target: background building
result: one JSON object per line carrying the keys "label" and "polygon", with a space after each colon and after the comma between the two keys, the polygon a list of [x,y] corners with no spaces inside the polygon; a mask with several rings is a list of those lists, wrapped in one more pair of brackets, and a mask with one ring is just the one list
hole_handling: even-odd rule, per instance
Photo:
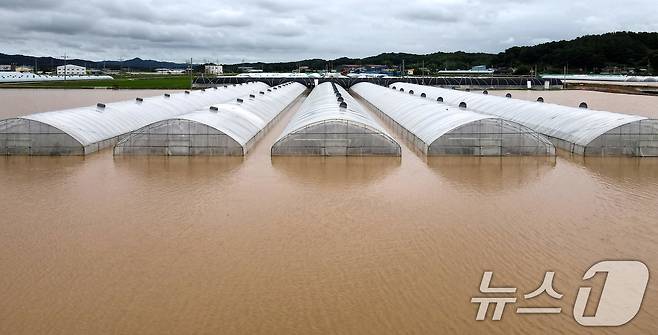
{"label": "background building", "polygon": [[495,70],[489,68],[485,65],[478,65],[480,66],[475,66],[473,67],[469,70],[443,70],[439,71],[439,74],[446,75],[466,75],[470,74],[479,75],[484,75],[493,74]]}
{"label": "background building", "polygon": [[224,73],[223,70],[223,66],[221,65],[205,65],[205,73],[211,75],[220,75]]}
{"label": "background building", "polygon": [[69,65],[62,66],[58,66],[57,69],[57,75],[61,76],[65,75],[70,76],[75,76],[86,75],[86,68],[84,67],[69,64]]}
{"label": "background building", "polygon": [[260,73],[265,72],[261,69],[257,69],[253,67],[249,66],[240,66],[242,67],[238,67],[238,71],[244,73]]}
{"label": "background building", "polygon": [[176,69],[162,68],[158,68],[154,70],[156,71],[155,72],[159,74],[183,74],[187,71],[184,69]]}
{"label": "background building", "polygon": [[25,73],[30,73],[34,71],[33,67],[29,66],[16,66],[14,71],[16,72]]}

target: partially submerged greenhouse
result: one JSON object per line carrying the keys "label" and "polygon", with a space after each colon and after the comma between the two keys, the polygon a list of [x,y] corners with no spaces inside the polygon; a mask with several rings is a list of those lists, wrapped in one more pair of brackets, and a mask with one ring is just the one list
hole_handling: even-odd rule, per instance
{"label": "partially submerged greenhouse", "polygon": [[521,124],[545,135],[556,146],[571,153],[589,156],[658,156],[658,120],[640,116],[570,107],[547,103],[524,101],[515,99],[493,96],[398,82],[391,85],[391,88],[413,90],[419,93],[425,93],[428,99],[441,100],[453,106],[464,104],[472,111],[494,116]]}
{"label": "partially submerged greenhouse", "polygon": [[369,83],[360,83],[352,86],[351,90],[372,105],[391,126],[423,153],[430,156],[449,155],[487,156],[530,155],[555,156],[555,147],[542,135],[520,124],[499,118],[449,106],[426,98],[412,89],[405,93]]}
{"label": "partially submerged greenhouse", "polygon": [[303,155],[326,156],[400,156],[401,149],[398,143],[390,137],[382,127],[364,110],[362,106],[341,87],[332,83],[327,82],[319,85],[311,92],[281,136],[272,147],[272,155]]}
{"label": "partially submerged greenhouse", "polygon": [[154,122],[195,111],[213,104],[226,102],[254,91],[265,90],[270,86],[259,82],[246,83],[248,84],[223,86],[218,88],[178,93],[107,104],[100,103],[94,106],[34,114],[0,121],[0,154],[9,155],[86,155],[111,146],[128,133]]}
{"label": "partially submerged greenhouse", "polygon": [[246,154],[252,147],[266,132],[283,111],[300,98],[306,87],[298,83],[287,83],[276,87],[244,96],[228,103],[214,105],[203,110],[156,122],[133,132],[117,144],[114,149],[114,155],[212,155],[241,156]]}

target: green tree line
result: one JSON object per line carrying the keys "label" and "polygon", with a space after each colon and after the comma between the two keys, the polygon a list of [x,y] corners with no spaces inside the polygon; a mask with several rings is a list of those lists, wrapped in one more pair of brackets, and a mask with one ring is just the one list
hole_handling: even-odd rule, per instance
{"label": "green tree line", "polygon": [[314,70],[335,69],[339,71],[346,65],[362,65],[377,64],[400,68],[404,60],[407,69],[424,67],[431,73],[445,69],[451,70],[466,69],[479,65],[486,65],[504,73],[526,74],[535,68],[542,73],[561,73],[566,66],[570,73],[599,73],[609,68],[630,69],[639,72],[644,71],[658,76],[658,32],[615,32],[601,35],[587,35],[573,40],[552,42],[531,46],[512,47],[498,54],[457,52],[448,53],[440,52],[422,55],[403,53],[386,53],[364,58],[340,58],[332,60],[312,59],[293,62],[271,63],[245,63],[226,66],[230,72],[238,72],[238,67],[248,66],[268,72],[289,72],[304,66]]}

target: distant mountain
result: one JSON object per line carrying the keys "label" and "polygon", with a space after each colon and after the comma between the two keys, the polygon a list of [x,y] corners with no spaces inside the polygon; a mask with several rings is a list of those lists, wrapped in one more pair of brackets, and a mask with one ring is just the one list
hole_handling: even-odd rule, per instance
{"label": "distant mountain", "polygon": [[181,69],[187,68],[188,64],[182,63],[166,62],[162,61],[150,60],[143,60],[140,58],[133,58],[133,59],[122,61],[124,62],[115,61],[111,61],[97,62],[97,67],[100,63],[101,67],[103,64],[107,67],[116,68],[123,66],[123,68],[137,69],[146,70],[152,70],[158,68]]}
{"label": "distant mountain", "polygon": [[387,65],[393,67],[400,67],[405,61],[406,69],[419,68],[423,66],[423,60],[425,67],[432,69],[469,69],[474,66],[491,64],[495,56],[494,54],[457,52],[449,53],[438,52],[433,54],[422,55],[403,53],[384,53],[376,56],[372,56],[364,58],[350,58],[344,57],[333,60],[314,59],[291,62],[273,63],[244,63],[225,66],[225,71],[230,72],[237,72],[239,67],[252,67],[263,70],[265,72],[289,72],[294,70],[301,66],[307,66],[312,69],[336,69],[340,71],[341,67],[345,65]]}
{"label": "distant mountain", "polygon": [[[129,60],[119,61],[92,61],[80,59],[68,59],[66,63],[90,68],[101,69],[105,68],[118,70],[120,68],[127,68],[132,70],[147,71],[153,70],[157,68],[182,69],[186,68],[188,64],[182,63],[167,62],[152,60],[144,60],[140,58],[134,58]],[[64,59],[49,57],[38,57],[19,55],[9,55],[0,53],[0,64],[10,64],[34,66],[36,62],[38,69],[45,70],[51,70],[58,66],[65,65]]]}
{"label": "distant mountain", "polygon": [[[265,63],[242,63],[225,66],[225,72],[238,72],[239,67],[252,67],[268,72],[290,72],[302,66],[317,70],[326,69],[340,69],[345,65],[352,64],[359,65],[378,64],[399,67],[405,62],[406,69],[425,67],[431,72],[444,69],[466,69],[479,65],[486,65],[495,68],[504,73],[528,74],[535,66],[539,72],[562,72],[566,65],[571,73],[597,73],[617,68],[658,75],[658,32],[615,32],[601,35],[590,35],[577,38],[573,40],[552,42],[531,46],[513,47],[499,54],[455,52],[449,53],[440,52],[422,55],[403,53],[386,53],[364,58],[349,58],[345,57],[332,60],[310,59],[291,62]],[[187,64],[134,58],[129,60],[97,62],[77,59],[69,60],[68,63],[93,68],[102,68],[117,69],[121,67],[144,71],[160,68],[185,69]],[[33,65],[37,60],[39,69],[49,69],[64,64],[63,60],[50,57],[37,57],[0,54],[0,64]]]}

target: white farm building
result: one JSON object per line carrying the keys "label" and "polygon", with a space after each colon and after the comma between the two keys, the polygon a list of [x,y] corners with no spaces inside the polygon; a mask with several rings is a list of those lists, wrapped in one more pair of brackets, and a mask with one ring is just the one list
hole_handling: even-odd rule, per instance
{"label": "white farm building", "polygon": [[74,65],[68,64],[69,65],[58,66],[57,69],[57,75],[60,76],[79,76],[86,75],[86,68],[81,66]]}

